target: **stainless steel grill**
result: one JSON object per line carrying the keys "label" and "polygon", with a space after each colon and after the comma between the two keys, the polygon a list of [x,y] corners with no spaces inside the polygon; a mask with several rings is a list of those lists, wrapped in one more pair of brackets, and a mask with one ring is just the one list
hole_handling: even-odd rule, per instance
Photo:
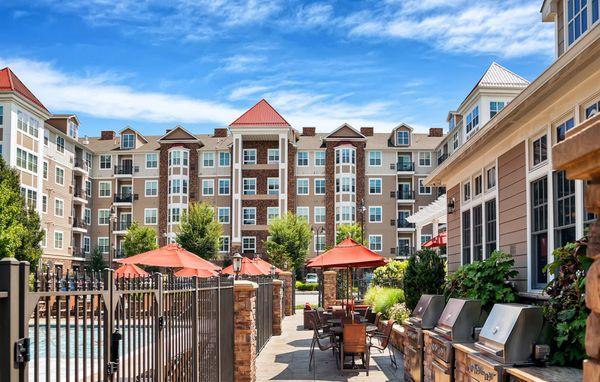
{"label": "stainless steel grill", "polygon": [[408,321],[412,324],[422,329],[430,329],[435,326],[445,306],[445,298],[441,295],[422,295],[417,305],[413,311]]}

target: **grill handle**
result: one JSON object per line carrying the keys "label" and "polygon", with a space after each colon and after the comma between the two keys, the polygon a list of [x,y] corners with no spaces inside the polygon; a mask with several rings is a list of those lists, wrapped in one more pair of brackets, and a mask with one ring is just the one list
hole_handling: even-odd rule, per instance
{"label": "grill handle", "polygon": [[498,350],[494,349],[479,342],[476,342],[474,345],[475,347],[480,349],[491,354],[493,354],[500,357],[503,355],[503,351],[502,349]]}

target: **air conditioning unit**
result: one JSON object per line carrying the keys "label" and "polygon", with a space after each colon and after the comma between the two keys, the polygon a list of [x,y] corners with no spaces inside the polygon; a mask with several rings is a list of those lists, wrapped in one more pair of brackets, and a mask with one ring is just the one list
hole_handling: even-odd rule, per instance
{"label": "air conditioning unit", "polygon": [[390,197],[392,198],[396,198],[396,193],[395,191],[391,191],[390,193]]}
{"label": "air conditioning unit", "polygon": [[390,225],[393,226],[397,225],[396,224],[396,221],[393,219],[390,220]]}
{"label": "air conditioning unit", "polygon": [[396,248],[390,248],[390,254],[396,254]]}
{"label": "air conditioning unit", "polygon": [[396,164],[395,163],[391,163],[390,165],[390,169],[393,170],[397,169],[396,168]]}
{"label": "air conditioning unit", "polygon": [[139,194],[134,194],[134,195],[133,199],[137,201],[139,198]]}

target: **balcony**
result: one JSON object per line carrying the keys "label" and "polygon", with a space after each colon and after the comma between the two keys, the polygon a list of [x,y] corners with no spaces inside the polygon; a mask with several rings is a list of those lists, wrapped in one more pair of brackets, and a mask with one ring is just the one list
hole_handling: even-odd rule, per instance
{"label": "balcony", "polygon": [[76,203],[87,204],[88,200],[87,201],[88,196],[86,191],[85,189],[75,188],[73,192],[74,202]]}
{"label": "balcony", "polygon": [[115,230],[118,231],[126,231],[131,227],[132,223],[132,221],[120,221],[122,222],[118,222]]}
{"label": "balcony", "polygon": [[137,199],[137,193],[135,197],[134,194],[129,193],[127,194],[114,194],[114,203],[124,204],[128,204],[132,203],[134,199]]}
{"label": "balcony", "polygon": [[411,230],[415,228],[415,224],[413,223],[407,222],[407,221],[402,219],[398,219],[397,222],[397,228],[400,229],[411,229]]}
{"label": "balcony", "polygon": [[415,166],[414,167],[414,162],[406,161],[400,161],[396,163],[396,168],[397,172],[414,172]]}
{"label": "balcony", "polygon": [[119,249],[114,252],[114,258],[117,259],[124,258],[125,256],[124,251],[121,249]]}
{"label": "balcony", "polygon": [[396,254],[397,258],[401,258],[402,259],[410,257],[415,251],[415,247],[405,246],[401,246],[403,247],[398,247],[397,250]]}
{"label": "balcony", "polygon": [[448,157],[450,155],[447,153],[445,153],[440,156],[439,156],[437,160],[437,164],[438,166],[442,164]]}
{"label": "balcony", "polygon": [[132,175],[134,170],[134,166],[130,165],[115,165],[114,168],[114,174],[116,175],[127,176]]}
{"label": "balcony", "polygon": [[74,257],[85,258],[85,254],[82,249],[82,248],[77,247],[73,247],[72,252],[73,252],[72,255]]}
{"label": "balcony", "polygon": [[75,158],[74,161],[74,171],[76,171],[84,173],[88,173],[89,169],[89,167],[86,161],[82,158]]}
{"label": "balcony", "polygon": [[415,191],[413,191],[401,189],[402,190],[398,190],[396,194],[398,202],[399,201],[414,202],[415,198]]}
{"label": "balcony", "polygon": [[77,218],[73,218],[73,224],[72,222],[73,231],[76,232],[80,232],[84,233],[87,232],[88,225],[87,224],[84,220]]}

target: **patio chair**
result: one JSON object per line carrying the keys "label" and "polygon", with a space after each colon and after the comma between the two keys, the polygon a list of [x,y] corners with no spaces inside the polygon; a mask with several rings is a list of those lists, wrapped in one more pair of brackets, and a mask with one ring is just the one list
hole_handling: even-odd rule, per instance
{"label": "patio chair", "polygon": [[332,350],[337,366],[337,357],[335,356],[336,346],[333,333],[323,332],[319,332],[318,313],[314,310],[309,316],[309,320],[313,328],[314,333],[310,348],[309,371],[313,369],[314,352],[316,346],[322,351]]}
{"label": "patio chair", "polygon": [[328,332],[330,328],[330,326],[327,322],[327,320],[324,314],[324,312],[323,308],[318,308],[316,311],[319,325],[319,329],[320,329],[324,332]]}
{"label": "patio chair", "polygon": [[[369,339],[369,348],[375,348],[381,352],[385,352],[386,347],[389,352],[390,361],[395,368],[397,368],[397,364],[395,355],[393,351],[390,346],[389,342],[391,337],[393,327],[395,323],[395,320],[389,319],[383,333],[374,333]],[[373,339],[377,339],[379,343],[374,342]]]}
{"label": "patio chair", "polygon": [[[350,370],[354,370],[354,356],[360,355],[363,365],[367,372],[367,376],[369,375],[370,353],[370,347],[366,337],[366,324],[345,324],[343,327],[343,339],[340,345],[340,359],[341,371]],[[352,355],[352,368],[347,370],[344,366],[344,363],[346,354]]]}
{"label": "patio chair", "polygon": [[369,337],[372,337],[376,335],[383,335],[383,333],[379,328],[380,323],[381,321],[382,313],[377,313],[375,317],[373,324],[376,328],[377,326],[377,330],[368,334]]}
{"label": "patio chair", "polygon": [[343,308],[341,309],[333,309],[332,313],[332,317],[335,319],[343,319],[346,315],[346,313],[344,309]]}

